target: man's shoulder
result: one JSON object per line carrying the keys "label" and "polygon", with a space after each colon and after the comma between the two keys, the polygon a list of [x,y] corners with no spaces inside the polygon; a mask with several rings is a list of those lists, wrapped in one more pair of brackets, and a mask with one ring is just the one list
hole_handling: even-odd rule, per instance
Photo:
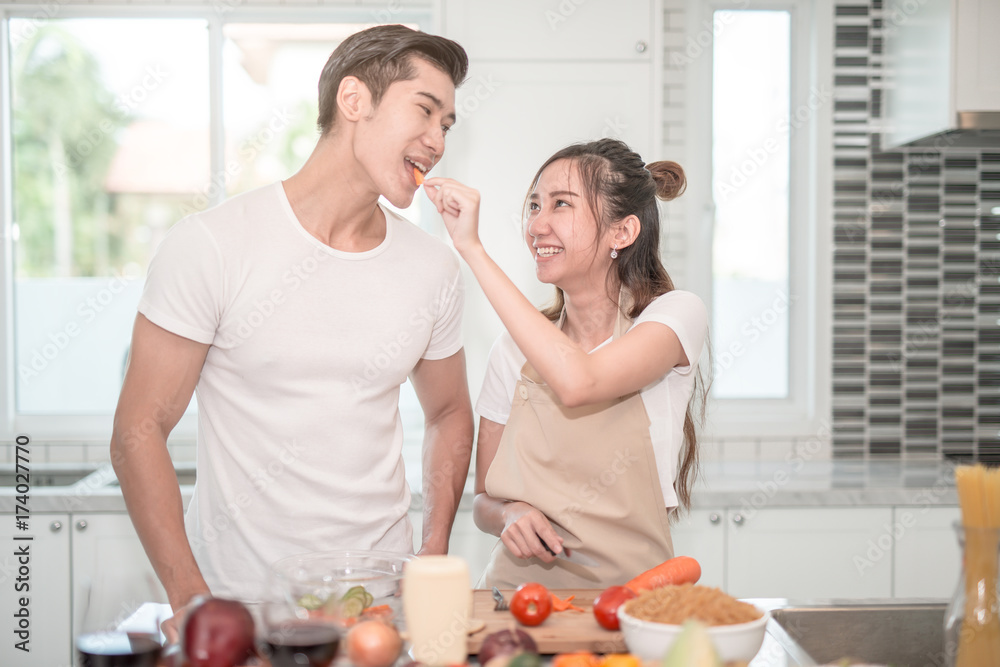
{"label": "man's shoulder", "polygon": [[281,215],[280,199],[276,195],[274,188],[279,187],[277,183],[236,195],[217,205],[206,210],[190,213],[173,225],[168,233],[174,243],[189,244],[208,242],[227,254],[245,252],[257,230],[270,225],[276,217]]}
{"label": "man's shoulder", "polygon": [[187,217],[198,219],[209,228],[232,227],[236,223],[250,223],[256,220],[271,216],[281,211],[281,201],[277,194],[276,188],[281,187],[280,181],[232,196],[215,206]]}

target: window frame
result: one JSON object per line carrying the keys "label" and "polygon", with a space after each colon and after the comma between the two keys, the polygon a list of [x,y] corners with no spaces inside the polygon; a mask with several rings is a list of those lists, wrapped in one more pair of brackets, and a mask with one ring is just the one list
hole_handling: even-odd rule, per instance
{"label": "window frame", "polygon": [[[688,0],[686,6],[686,41],[683,47],[697,43],[704,51],[687,64],[685,81],[688,91],[686,117],[688,189],[685,213],[688,243],[686,266],[692,290],[704,296],[711,317],[713,302],[712,262],[714,215],[712,184],[712,149],[698,149],[712,146],[712,110],[713,34],[712,28],[715,10],[782,10],[791,12],[791,69],[790,116],[800,109],[809,109],[811,116],[790,138],[789,222],[789,398],[780,399],[729,399],[709,398],[705,434],[717,438],[807,437],[828,436],[831,400],[832,230],[833,7],[831,0],[752,0]],[[816,92],[823,102],[810,109],[810,95]],[[715,369],[706,364],[702,371],[709,377]],[[713,350],[715,360],[723,350]],[[705,33],[712,38],[703,45]]]}
{"label": "window frame", "polygon": [[[10,85],[10,19],[180,19],[205,19],[209,29],[208,50],[209,87],[210,174],[218,174],[225,169],[222,63],[223,25],[230,23],[353,23],[374,25],[387,22],[415,23],[425,30],[439,34],[440,20],[434,3],[406,5],[395,3],[387,10],[382,6],[351,5],[310,7],[250,6],[220,0],[210,5],[172,6],[148,6],[105,4],[83,5],[55,3],[0,4],[0,104],[5,111],[0,116],[0,282],[0,442],[12,442],[18,434],[28,434],[36,444],[68,442],[87,444],[109,443],[114,415],[25,415],[16,412],[16,391],[17,371],[14,340],[14,292],[12,223],[13,219],[13,194],[11,150]],[[197,415],[185,413],[168,438],[171,444],[194,444],[197,431]],[[220,191],[211,198],[210,206],[223,202],[226,194]],[[389,11],[388,21],[379,19],[383,11]]]}

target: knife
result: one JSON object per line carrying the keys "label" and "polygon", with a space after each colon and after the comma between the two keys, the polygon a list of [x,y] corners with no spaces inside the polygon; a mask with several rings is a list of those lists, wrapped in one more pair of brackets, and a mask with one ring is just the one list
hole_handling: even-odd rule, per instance
{"label": "knife", "polygon": [[570,550],[569,548],[564,547],[562,552],[556,554],[539,535],[538,537],[541,543],[548,552],[558,558],[562,558],[572,563],[583,565],[589,567],[600,567],[600,564],[594,559],[585,554]]}

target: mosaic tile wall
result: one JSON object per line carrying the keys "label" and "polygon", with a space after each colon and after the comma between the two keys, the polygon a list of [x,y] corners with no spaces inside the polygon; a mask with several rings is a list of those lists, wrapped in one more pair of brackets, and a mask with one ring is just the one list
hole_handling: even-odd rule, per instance
{"label": "mosaic tile wall", "polygon": [[834,169],[833,448],[834,457],[859,456],[913,458],[930,456],[1000,463],[1000,148],[911,148],[888,152],[881,150],[883,17],[881,0],[861,3],[837,3],[835,21]]}

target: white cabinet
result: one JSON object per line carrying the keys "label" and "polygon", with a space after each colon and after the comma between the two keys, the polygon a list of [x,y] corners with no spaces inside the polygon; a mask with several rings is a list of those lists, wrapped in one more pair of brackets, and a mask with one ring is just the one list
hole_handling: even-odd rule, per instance
{"label": "white cabinet", "polygon": [[[127,609],[119,609],[119,613],[124,613],[144,601],[167,602],[166,594],[159,582],[143,548],[128,514],[122,513],[73,514],[69,528],[72,534],[72,573],[73,637],[81,631],[89,590],[92,585],[106,589],[118,585],[122,591],[122,596],[141,595],[145,600],[119,600],[118,605],[125,605]],[[139,590],[126,590],[124,586],[139,579],[148,585]],[[110,619],[115,618],[115,613],[105,611],[104,617]]]}
{"label": "white cabinet", "polygon": [[[70,555],[69,514],[32,514],[29,519],[29,531],[21,531],[16,528],[14,515],[0,515],[0,537],[3,547],[3,555],[0,560],[0,616],[3,620],[3,640],[0,644],[0,665],[51,667],[72,664],[72,651],[69,600],[70,574]],[[15,648],[15,643],[21,641],[13,632],[18,622],[22,597],[27,598],[29,644],[30,652],[26,653]],[[27,556],[17,556],[16,551],[27,549]],[[29,535],[33,537],[31,541],[14,539]]]}
{"label": "white cabinet", "polygon": [[769,508],[748,512],[730,510],[728,514],[727,567],[727,592],[736,597],[841,598],[887,598],[892,596],[892,535],[887,533],[892,523],[892,507],[834,509],[811,507],[807,508]]}
{"label": "white cabinet", "polygon": [[541,3],[536,0],[507,0],[500,2],[485,0],[446,0],[444,4],[444,34],[464,46],[472,60],[634,60],[652,57],[651,39],[655,18],[654,13],[656,4],[650,0],[565,0]]}
{"label": "white cabinet", "polygon": [[725,569],[726,511],[722,508],[717,509],[693,509],[671,526],[671,533],[675,556],[689,556],[695,558],[701,566],[702,574],[699,584],[720,588],[726,591]]}
{"label": "white cabinet", "polygon": [[[1000,58],[1000,42],[995,37],[1000,22],[1000,4],[994,0],[923,0],[916,4],[908,0],[889,0],[884,10],[884,16],[893,17],[891,28],[885,31],[883,76],[885,80],[885,142],[888,149],[913,142],[938,148],[962,144],[964,136],[938,136],[953,130],[1000,130],[1000,70],[996,65]],[[974,134],[969,137],[973,145],[981,145],[982,139]]]}
{"label": "white cabinet", "polygon": [[959,581],[962,554],[953,524],[961,519],[959,507],[896,507],[894,513],[893,527],[896,533],[894,556],[894,596],[906,598],[935,598],[950,599]]}

